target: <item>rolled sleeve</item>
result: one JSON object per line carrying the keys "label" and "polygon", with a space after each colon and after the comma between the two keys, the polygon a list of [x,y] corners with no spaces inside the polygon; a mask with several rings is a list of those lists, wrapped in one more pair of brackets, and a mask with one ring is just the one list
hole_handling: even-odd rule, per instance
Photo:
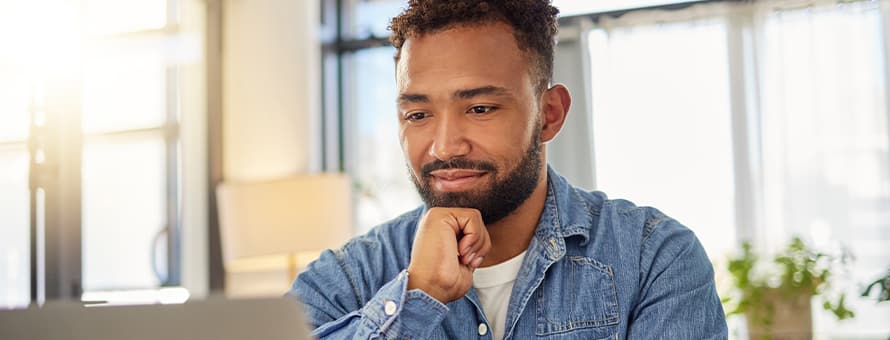
{"label": "rolled sleeve", "polygon": [[419,289],[407,290],[408,274],[404,269],[396,278],[382,287],[374,297],[363,309],[364,316],[379,329],[386,339],[420,339],[429,338],[430,334],[435,327],[430,326],[440,324],[448,312],[448,307],[426,293]]}
{"label": "rolled sleeve", "polygon": [[377,292],[362,308],[344,315],[337,319],[320,325],[313,333],[319,339],[421,339],[429,338],[434,329],[444,320],[449,308],[421,290],[407,290],[408,273],[404,270],[392,280],[381,287]]}

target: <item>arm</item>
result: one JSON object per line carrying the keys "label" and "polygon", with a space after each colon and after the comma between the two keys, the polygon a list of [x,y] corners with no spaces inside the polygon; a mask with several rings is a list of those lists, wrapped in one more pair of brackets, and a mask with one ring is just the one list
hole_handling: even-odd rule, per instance
{"label": "arm", "polygon": [[384,249],[397,252],[400,248],[391,240],[353,240],[336,252],[326,251],[297,278],[290,293],[303,301],[310,322],[315,329],[314,333],[318,338],[341,339],[428,339],[449,311],[445,304],[463,297],[472,286],[472,272],[479,264],[492,246],[478,210],[454,208],[431,208],[419,222],[407,269],[392,277],[381,277],[386,265],[398,266],[391,256],[383,256]]}
{"label": "arm", "polygon": [[721,303],[716,291],[713,268],[703,248],[693,233],[671,218],[664,218],[648,229],[642,244],[640,281],[641,285],[639,301],[632,314],[628,338],[663,339],[727,339],[728,333],[725,318]]}
{"label": "arm", "polygon": [[420,290],[407,290],[407,272],[403,271],[390,281],[386,283],[363,304],[360,289],[353,279],[355,273],[349,271],[343,260],[343,250],[336,252],[327,251],[305,271],[298,276],[289,294],[297,297],[303,302],[308,320],[314,329],[313,335],[321,339],[416,339],[428,338],[432,330],[441,322],[448,311],[447,307]]}

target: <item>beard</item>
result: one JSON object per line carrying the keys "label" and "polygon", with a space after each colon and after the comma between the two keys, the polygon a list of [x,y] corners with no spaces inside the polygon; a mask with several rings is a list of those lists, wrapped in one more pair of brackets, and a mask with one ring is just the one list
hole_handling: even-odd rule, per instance
{"label": "beard", "polygon": [[[531,196],[540,178],[541,159],[540,122],[536,126],[530,144],[524,153],[523,157],[514,169],[502,176],[494,163],[486,161],[478,161],[465,158],[454,158],[446,161],[436,160],[422,166],[420,177],[409,171],[412,180],[424,202],[430,207],[447,207],[472,208],[480,211],[483,221],[487,225],[493,224],[510,215]],[[431,172],[443,169],[466,169],[486,171],[494,181],[489,185],[459,192],[438,192],[433,189],[431,183],[432,177]]]}

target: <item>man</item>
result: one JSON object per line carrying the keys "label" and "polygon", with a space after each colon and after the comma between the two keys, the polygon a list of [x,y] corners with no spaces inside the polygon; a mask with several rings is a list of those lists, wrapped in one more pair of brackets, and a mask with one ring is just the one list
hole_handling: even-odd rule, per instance
{"label": "man", "polygon": [[546,145],[562,127],[571,102],[568,90],[562,85],[550,85],[557,11],[547,0],[477,1],[411,0],[406,10],[391,21],[392,41],[396,49],[397,107],[401,145],[413,180],[426,204],[350,241],[339,250],[325,252],[295,280],[291,293],[303,301],[317,337],[335,339],[616,339],[707,339],[728,337],[723,312],[714,284],[713,271],[705,252],[691,231],[654,209],[637,207],[626,201],[608,200],[604,193],[583,191],[574,187],[545,164]]}

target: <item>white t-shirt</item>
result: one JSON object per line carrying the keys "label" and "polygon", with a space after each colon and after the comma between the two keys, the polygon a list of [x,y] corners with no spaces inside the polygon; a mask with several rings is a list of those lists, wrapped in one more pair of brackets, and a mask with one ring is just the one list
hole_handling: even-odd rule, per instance
{"label": "white t-shirt", "polygon": [[521,268],[526,251],[502,263],[487,267],[476,269],[473,274],[474,278],[473,283],[484,312],[489,323],[490,332],[492,332],[493,339],[498,340],[503,339],[506,323],[506,319],[509,301],[515,280]]}

